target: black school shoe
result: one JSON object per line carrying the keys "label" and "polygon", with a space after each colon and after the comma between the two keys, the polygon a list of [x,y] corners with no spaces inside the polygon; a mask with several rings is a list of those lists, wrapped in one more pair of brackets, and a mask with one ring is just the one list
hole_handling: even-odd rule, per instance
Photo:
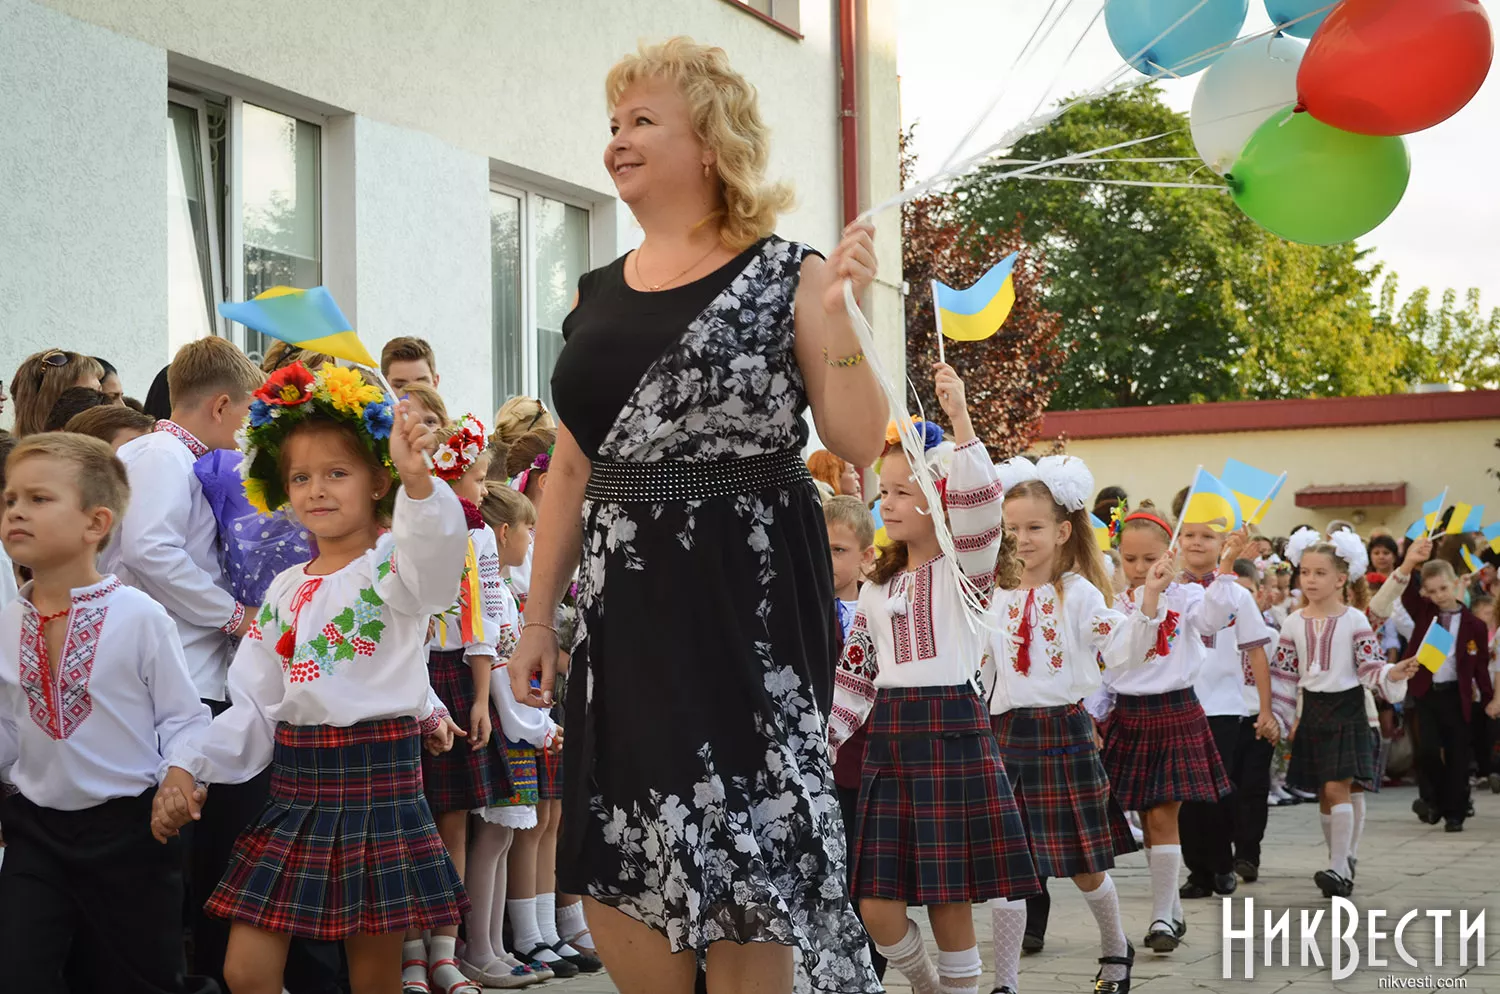
{"label": "black school shoe", "polygon": [[570,979],[577,976],[581,972],[579,967],[567,959],[561,957],[555,961],[539,959],[538,954],[545,950],[557,954],[550,946],[543,944],[536,947],[528,953],[517,955],[522,962],[535,967],[537,963],[550,970],[557,979]]}
{"label": "black school shoe", "polygon": [[1329,868],[1317,872],[1314,876],[1314,881],[1324,896],[1330,898],[1335,896],[1348,898],[1354,889],[1353,881],[1338,874]]}
{"label": "black school shoe", "polygon": [[1440,813],[1431,806],[1425,799],[1418,797],[1412,804],[1411,809],[1423,823],[1431,825],[1435,824],[1442,819]]}
{"label": "black school shoe", "polygon": [[1234,873],[1228,873],[1226,874],[1215,874],[1214,879],[1213,888],[1215,893],[1221,895],[1229,895],[1234,893],[1237,888],[1238,883]]}
{"label": "black school shoe", "polygon": [[599,972],[602,968],[602,962],[597,956],[577,948],[573,947],[575,951],[568,955],[555,950],[559,956],[576,967],[580,973],[587,974]]}
{"label": "black school shoe", "polygon": [[1258,865],[1247,860],[1242,859],[1236,860],[1235,869],[1244,883],[1255,883],[1258,879]]}
{"label": "black school shoe", "polygon": [[1045,945],[1045,939],[1043,935],[1029,932],[1023,933],[1022,952],[1028,954],[1033,954],[1042,952]]}
{"label": "black school shoe", "polygon": [[1464,826],[1463,819],[1447,819],[1445,826],[1445,832],[1451,833],[1463,831]]}
{"label": "black school shoe", "polygon": [[1102,975],[1102,968],[1098,973],[1092,989],[1097,994],[1128,994],[1131,986],[1131,971],[1135,958],[1135,946],[1127,941],[1127,952],[1126,956],[1100,957],[1097,962],[1102,966],[1109,965],[1118,965],[1126,967],[1126,976],[1120,981],[1110,981],[1101,979]]}
{"label": "black school shoe", "polygon": [[1168,953],[1177,949],[1181,942],[1181,935],[1177,927],[1178,923],[1159,919],[1152,922],[1143,943],[1155,953]]}
{"label": "black school shoe", "polygon": [[1186,900],[1207,898],[1213,896],[1214,890],[1212,886],[1206,886],[1190,878],[1179,890],[1179,898]]}

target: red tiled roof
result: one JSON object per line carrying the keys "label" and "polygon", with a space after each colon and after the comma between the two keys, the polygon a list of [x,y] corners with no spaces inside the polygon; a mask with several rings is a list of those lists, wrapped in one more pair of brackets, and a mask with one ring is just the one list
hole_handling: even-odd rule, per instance
{"label": "red tiled roof", "polygon": [[1359,507],[1372,506],[1404,506],[1406,502],[1406,482],[1391,483],[1373,483],[1350,485],[1311,485],[1298,490],[1295,495],[1296,506],[1304,508]]}

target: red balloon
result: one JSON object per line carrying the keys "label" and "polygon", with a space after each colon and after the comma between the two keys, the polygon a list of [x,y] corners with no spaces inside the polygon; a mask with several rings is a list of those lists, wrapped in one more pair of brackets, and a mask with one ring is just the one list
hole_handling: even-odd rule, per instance
{"label": "red balloon", "polygon": [[1343,0],[1317,29],[1302,60],[1298,74],[1299,110],[1305,110],[1322,122],[1350,132],[1387,136],[1407,134],[1434,126],[1456,113],[1479,91],[1492,62],[1494,47],[1489,18],[1478,0]]}

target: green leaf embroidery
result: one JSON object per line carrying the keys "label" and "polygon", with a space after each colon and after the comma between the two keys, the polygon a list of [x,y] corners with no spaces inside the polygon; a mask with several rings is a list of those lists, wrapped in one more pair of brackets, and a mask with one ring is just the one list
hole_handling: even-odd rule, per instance
{"label": "green leaf embroidery", "polygon": [[332,623],[342,632],[347,633],[354,627],[355,617],[352,607],[347,607],[332,619]]}
{"label": "green leaf embroidery", "polygon": [[353,660],[356,654],[354,647],[348,642],[341,642],[335,647],[333,657],[334,661]]}
{"label": "green leaf embroidery", "polygon": [[383,605],[383,600],[377,592],[372,588],[365,588],[360,591],[360,598],[365,602],[377,606]]}
{"label": "green leaf embroidery", "polygon": [[378,643],[383,632],[384,625],[382,621],[376,620],[372,620],[360,626],[358,634],[374,642]]}
{"label": "green leaf embroidery", "polygon": [[307,647],[317,656],[321,657],[326,655],[329,650],[329,644],[327,639],[324,635],[319,635],[307,643]]}

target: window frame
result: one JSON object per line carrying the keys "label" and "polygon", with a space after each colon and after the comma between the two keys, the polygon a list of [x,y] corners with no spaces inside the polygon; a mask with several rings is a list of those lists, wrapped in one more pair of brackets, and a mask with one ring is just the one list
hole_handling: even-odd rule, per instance
{"label": "window frame", "polygon": [[200,94],[184,90],[168,83],[166,103],[189,107],[195,111],[199,136],[200,166],[205,204],[206,225],[208,234],[212,289],[214,296],[210,317],[210,325],[216,337],[228,337],[228,321],[218,312],[218,305],[226,300],[221,244],[227,244],[227,239],[221,239],[214,183],[210,151],[211,145],[209,133],[207,100]]}
{"label": "window frame", "polygon": [[[722,0],[730,5],[746,13],[799,41],[806,40],[800,29],[800,0],[768,0],[771,10],[769,14],[758,9],[745,0]],[[796,20],[784,20],[783,8],[793,8],[796,12]]]}

